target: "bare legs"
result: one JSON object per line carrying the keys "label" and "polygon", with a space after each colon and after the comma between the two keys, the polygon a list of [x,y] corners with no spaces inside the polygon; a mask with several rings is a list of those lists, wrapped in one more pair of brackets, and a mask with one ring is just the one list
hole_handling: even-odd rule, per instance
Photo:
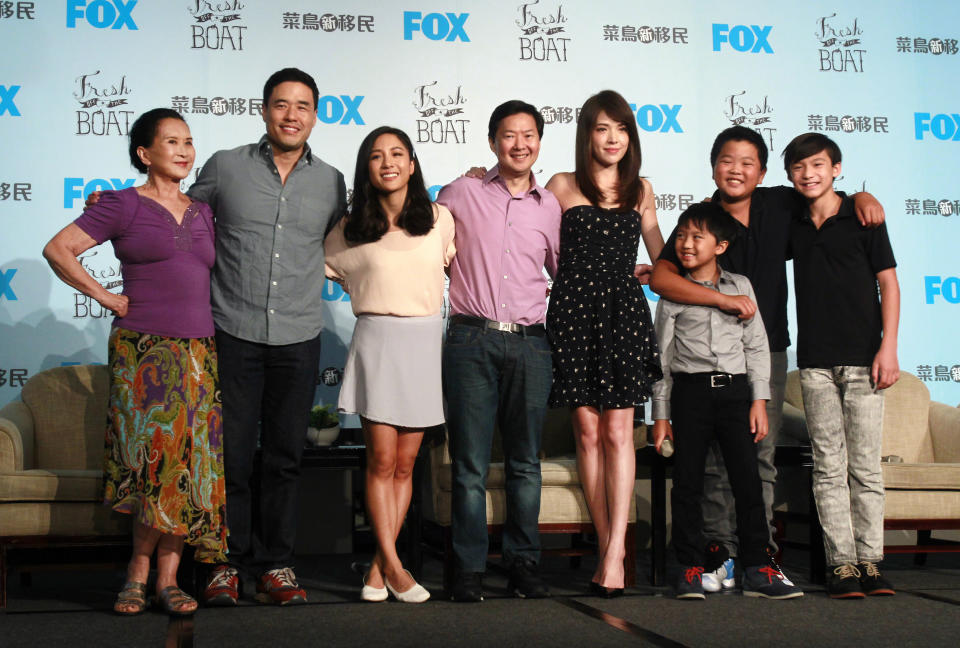
{"label": "bare legs", "polygon": [[592,580],[609,589],[624,588],[625,538],[630,505],[635,479],[635,454],[633,438],[633,408],[611,409],[600,412],[595,407],[583,406],[572,409],[572,419],[576,440],[578,473],[590,513],[597,533],[598,547],[598,564]]}
{"label": "bare legs", "polygon": [[[165,587],[177,585],[176,576],[183,548],[183,537],[165,533],[136,521],[133,525],[133,550],[127,571],[127,581],[146,583],[149,577],[150,559],[155,549],[157,554],[157,572],[156,591],[158,595]],[[131,604],[118,606],[120,612],[134,612],[135,606]],[[183,604],[183,611],[196,610],[196,601]]]}
{"label": "bare legs", "polygon": [[396,549],[396,542],[410,503],[412,494],[412,472],[423,435],[423,430],[399,429],[393,426],[361,419],[367,450],[366,489],[366,502],[378,547],[365,581],[368,586],[379,588],[384,586],[385,577],[397,591],[404,592],[414,586],[416,581],[404,570]]}

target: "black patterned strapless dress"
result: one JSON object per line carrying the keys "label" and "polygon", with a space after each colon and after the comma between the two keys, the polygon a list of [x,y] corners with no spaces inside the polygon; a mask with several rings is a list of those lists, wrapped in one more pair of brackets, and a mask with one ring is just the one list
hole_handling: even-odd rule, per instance
{"label": "black patterned strapless dress", "polygon": [[553,381],[550,406],[592,406],[602,409],[638,407],[651,395],[653,384],[663,376],[650,311],[642,287],[633,275],[641,233],[641,216],[634,210],[620,212],[588,205],[570,208],[562,215],[559,269],[552,288],[547,319],[547,328],[553,351]]}

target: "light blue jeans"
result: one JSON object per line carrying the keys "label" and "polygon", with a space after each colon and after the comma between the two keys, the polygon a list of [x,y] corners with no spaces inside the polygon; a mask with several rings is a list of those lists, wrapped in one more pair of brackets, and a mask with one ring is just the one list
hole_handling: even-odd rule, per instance
{"label": "light blue jeans", "polygon": [[884,493],[881,469],[881,451],[883,408],[883,392],[872,387],[869,367],[855,366],[838,366],[828,369],[800,369],[800,376],[806,420],[813,452],[813,491],[823,532],[826,561],[829,566],[862,561],[879,562],[883,557],[883,527]]}

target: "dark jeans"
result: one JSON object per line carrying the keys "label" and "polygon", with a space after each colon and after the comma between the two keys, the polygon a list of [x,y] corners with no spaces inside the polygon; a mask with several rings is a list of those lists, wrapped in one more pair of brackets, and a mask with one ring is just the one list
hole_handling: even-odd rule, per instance
{"label": "dark jeans", "polygon": [[[317,383],[320,346],[320,337],[299,343],[275,346],[242,340],[218,330],[216,334],[223,408],[224,459],[229,559],[231,564],[255,574],[274,568],[291,566],[296,533],[298,480],[309,415]],[[261,450],[259,464],[254,466],[258,442]]]}
{"label": "dark jeans", "polygon": [[506,519],[503,532],[503,557],[508,564],[519,558],[540,562],[540,545],[538,527],[541,487],[539,454],[543,422],[552,379],[551,349],[545,337],[528,336],[453,323],[449,328],[443,352],[444,390],[448,406],[447,421],[452,468],[452,544],[458,567],[463,572],[481,572],[485,570],[488,547],[486,501],[486,486],[495,424],[499,426],[503,447],[506,481]]}
{"label": "dark jeans", "polygon": [[[777,475],[775,464],[775,453],[783,418],[782,413],[785,394],[787,367],[787,353],[783,352],[770,352],[771,362],[771,377],[770,382],[771,398],[767,403],[766,409],[769,425],[769,435],[756,446],[759,472],[763,489],[763,496],[768,529],[768,544],[774,550],[778,549],[774,539],[773,517],[774,491]],[[704,532],[708,539],[718,541],[726,546],[732,557],[738,555],[735,530],[735,508],[734,499],[720,453],[718,445],[713,444],[707,456],[703,500]]]}
{"label": "dark jeans", "polygon": [[745,376],[736,376],[731,386],[713,388],[703,377],[688,378],[675,374],[671,398],[671,408],[675,447],[672,496],[673,540],[678,560],[682,566],[703,566],[705,544],[701,503],[706,455],[711,443],[716,440],[720,449],[734,495],[741,560],[744,566],[759,566],[767,563],[766,549],[768,536],[757,458],[757,450],[749,429],[749,412],[752,401],[750,386]]}

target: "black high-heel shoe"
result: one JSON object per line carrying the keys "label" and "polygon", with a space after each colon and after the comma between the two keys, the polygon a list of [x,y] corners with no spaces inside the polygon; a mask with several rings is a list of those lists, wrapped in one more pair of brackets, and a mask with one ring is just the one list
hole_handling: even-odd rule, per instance
{"label": "black high-heel shoe", "polygon": [[590,582],[589,590],[591,595],[603,598],[610,599],[619,597],[624,594],[624,588],[607,588],[593,581]]}

